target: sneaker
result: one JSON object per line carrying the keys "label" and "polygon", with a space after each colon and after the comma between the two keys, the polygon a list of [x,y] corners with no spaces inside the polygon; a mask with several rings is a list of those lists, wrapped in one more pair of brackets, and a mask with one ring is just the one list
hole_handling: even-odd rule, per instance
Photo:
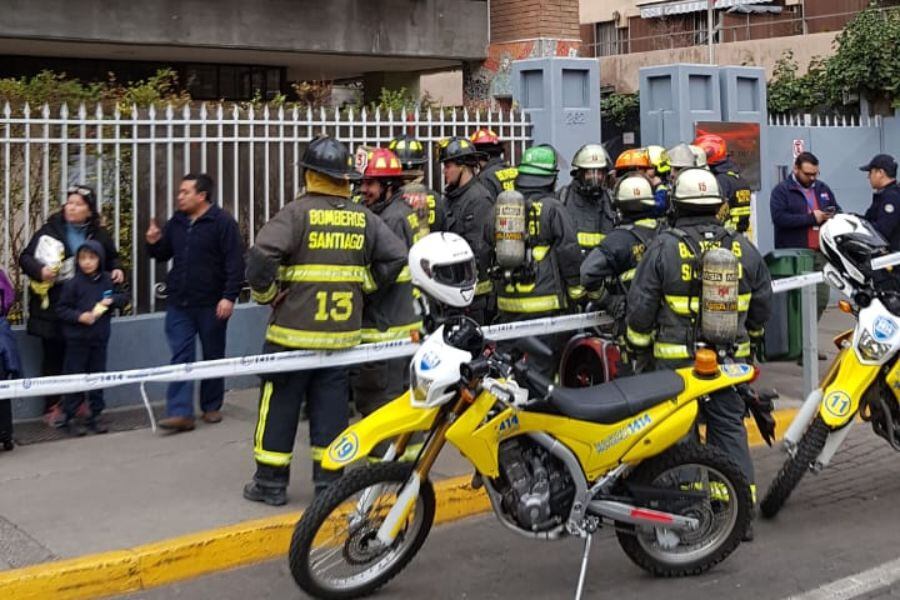
{"label": "sneaker", "polygon": [[43,418],[47,426],[55,428],[62,428],[66,422],[66,416],[60,404],[55,404],[44,414]]}
{"label": "sneaker", "polygon": [[192,431],[195,427],[195,421],[193,417],[169,417],[159,421],[158,425],[162,429],[177,432],[181,432]]}
{"label": "sneaker", "polygon": [[261,502],[271,506],[281,506],[287,503],[286,488],[282,487],[277,487],[261,486],[256,482],[252,482],[245,485],[243,489],[243,497],[248,500],[256,502]]}

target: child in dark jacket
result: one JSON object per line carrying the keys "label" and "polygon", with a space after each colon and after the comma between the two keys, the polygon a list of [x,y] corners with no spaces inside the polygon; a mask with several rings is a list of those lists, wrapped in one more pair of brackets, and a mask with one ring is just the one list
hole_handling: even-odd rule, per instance
{"label": "child in dark jacket", "polygon": [[[106,372],[107,347],[111,330],[111,309],[125,307],[127,300],[127,295],[116,292],[109,273],[103,271],[104,247],[92,239],[79,246],[76,256],[76,272],[74,277],[65,283],[57,307],[57,313],[63,324],[63,333],[66,343],[63,373],[67,374]],[[80,436],[86,433],[84,425],[75,421],[75,416],[83,397],[82,392],[64,396],[65,421],[63,427],[72,435]],[[107,427],[98,419],[105,406],[102,390],[90,390],[89,395],[90,415],[86,423],[87,429],[95,433],[106,433]]]}

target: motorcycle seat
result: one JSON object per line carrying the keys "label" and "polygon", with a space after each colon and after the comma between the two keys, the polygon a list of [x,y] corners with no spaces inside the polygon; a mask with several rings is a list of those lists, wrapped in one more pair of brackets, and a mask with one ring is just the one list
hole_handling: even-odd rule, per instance
{"label": "motorcycle seat", "polygon": [[659,404],[664,401],[673,399],[685,389],[684,380],[675,372],[668,369],[619,379],[599,385],[583,388],[553,388],[550,397],[551,402],[562,414],[575,419],[605,424],[613,424],[626,419]]}

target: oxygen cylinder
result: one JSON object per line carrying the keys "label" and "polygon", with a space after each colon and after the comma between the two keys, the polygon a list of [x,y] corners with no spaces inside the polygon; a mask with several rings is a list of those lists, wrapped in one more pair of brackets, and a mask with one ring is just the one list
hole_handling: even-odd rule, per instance
{"label": "oxygen cylinder", "polygon": [[713,345],[729,346],[735,343],[738,333],[739,270],[740,266],[738,260],[731,251],[721,248],[707,250],[703,257],[702,269],[701,313],[700,318],[702,340]]}
{"label": "oxygen cylinder", "polygon": [[525,199],[519,191],[510,190],[501,192],[498,196],[495,205],[495,253],[497,262],[500,267],[506,269],[513,269],[522,265],[525,261],[527,216]]}
{"label": "oxygen cylinder", "polygon": [[402,189],[402,197],[405,202],[416,215],[419,223],[417,234],[421,237],[430,233],[428,195],[428,190],[422,183],[412,182],[405,185]]}

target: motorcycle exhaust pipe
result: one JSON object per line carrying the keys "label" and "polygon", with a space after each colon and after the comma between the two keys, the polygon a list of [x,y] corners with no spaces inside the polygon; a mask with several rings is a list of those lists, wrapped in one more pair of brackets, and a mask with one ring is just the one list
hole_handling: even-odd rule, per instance
{"label": "motorcycle exhaust pipe", "polygon": [[673,530],[696,530],[700,524],[698,519],[634,506],[619,502],[602,500],[590,502],[589,507],[591,513],[619,522],[635,525],[641,525],[655,527],[661,527]]}
{"label": "motorcycle exhaust pipe", "polygon": [[855,424],[855,419],[839,430],[830,432],[826,441],[825,445],[817,458],[814,462],[812,469],[814,473],[820,472],[829,465],[831,460],[848,435],[851,428]]}
{"label": "motorcycle exhaust pipe", "polygon": [[783,437],[785,449],[791,450],[796,447],[809,425],[815,417],[823,397],[823,393],[821,389],[816,389],[809,394],[795,417],[788,428]]}

